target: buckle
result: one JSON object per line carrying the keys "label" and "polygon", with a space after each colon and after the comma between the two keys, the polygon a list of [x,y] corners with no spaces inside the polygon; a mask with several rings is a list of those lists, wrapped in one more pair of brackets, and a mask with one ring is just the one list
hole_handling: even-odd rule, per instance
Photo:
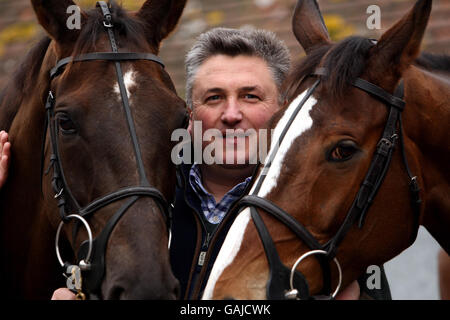
{"label": "buckle", "polygon": [[393,145],[393,142],[386,138],[383,138],[378,142],[377,147],[377,153],[383,155],[383,156],[387,156],[389,152],[389,151]]}
{"label": "buckle", "polygon": [[105,19],[103,21],[103,25],[107,28],[113,28],[113,26],[112,21],[111,23],[112,18],[110,14],[106,15],[105,14]]}

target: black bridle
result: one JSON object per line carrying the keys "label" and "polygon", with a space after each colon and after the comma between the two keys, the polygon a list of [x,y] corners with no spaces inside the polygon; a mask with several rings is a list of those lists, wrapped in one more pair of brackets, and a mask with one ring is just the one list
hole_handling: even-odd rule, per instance
{"label": "black bridle", "polygon": [[[92,296],[100,296],[100,288],[105,272],[105,257],[107,242],[115,226],[127,210],[141,197],[149,197],[153,199],[163,214],[169,233],[169,245],[170,243],[171,211],[169,205],[160,191],[150,185],[145,170],[144,165],[125,86],[120,61],[141,60],[146,60],[154,62],[164,67],[160,59],[152,53],[119,53],[114,35],[112,17],[109,7],[104,1],[98,1],[97,6],[102,10],[103,18],[103,24],[107,31],[111,46],[112,52],[98,52],[83,54],[73,57],[69,57],[59,60],[50,72],[50,81],[59,75],[67,64],[75,62],[102,60],[114,62],[123,106],[129,131],[131,137],[140,179],[139,185],[123,188],[94,200],[82,208],[73,195],[67,183],[61,161],[58,140],[59,129],[55,115],[55,98],[52,92],[49,92],[45,106],[46,114],[46,120],[43,144],[45,144],[47,130],[50,130],[51,148],[52,152],[49,166],[45,173],[46,175],[53,167],[52,185],[62,221],[58,229],[56,241],[57,256],[64,269],[64,273],[69,273],[73,266],[69,263],[64,263],[59,254],[58,242],[61,226],[74,218],[83,222],[88,231],[91,240],[83,242],[78,252],[78,266],[83,276],[82,288],[87,292]],[[127,199],[117,212],[110,218],[96,239],[92,239],[86,219],[98,210],[112,203],[123,199]],[[75,209],[76,214],[67,214],[68,200]],[[74,239],[78,229],[77,225],[74,229]],[[42,156],[41,172],[44,156],[44,150]],[[81,292],[80,287],[75,291]]]}
{"label": "black bridle", "polygon": [[[358,221],[358,227],[362,229],[366,214],[372,203],[385,177],[391,162],[397,141],[399,141],[402,157],[410,182],[410,188],[415,216],[415,223],[417,227],[419,222],[420,198],[417,177],[413,176],[408,165],[404,146],[401,113],[406,105],[403,100],[403,82],[398,86],[394,95],[387,92],[383,89],[361,78],[357,78],[352,85],[366,92],[387,105],[389,113],[382,135],[378,143],[369,168],[352,204],[342,224],[335,235],[323,245],[300,223],[276,204],[264,198],[257,196],[266,175],[261,175],[252,193],[240,199],[232,210],[233,214],[246,208],[250,208],[251,216],[263,244],[269,266],[269,278],[266,289],[267,299],[332,299],[337,291],[331,296],[331,285],[330,260],[334,260],[338,267],[339,274],[341,272],[340,267],[336,259],[337,248],[353,224]],[[309,288],[305,277],[295,269],[297,265],[306,255],[302,255],[291,270],[282,263],[270,234],[257,208],[262,209],[286,226],[313,251],[308,253],[323,253],[315,256],[319,260],[323,273],[323,287],[320,295],[313,297],[309,296]],[[321,81],[320,77],[326,75],[326,69],[318,68],[312,75],[318,78],[294,111],[286,126],[280,136],[277,145],[280,146],[283,139],[299,111],[312,94]],[[268,170],[277,152],[273,152],[270,157],[266,160],[261,172]]]}

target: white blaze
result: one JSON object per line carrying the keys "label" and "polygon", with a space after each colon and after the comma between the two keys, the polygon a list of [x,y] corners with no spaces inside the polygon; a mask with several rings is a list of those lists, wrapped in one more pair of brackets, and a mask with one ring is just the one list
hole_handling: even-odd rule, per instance
{"label": "white blaze", "polygon": [[[246,208],[237,216],[230,229],[225,239],[221,249],[217,258],[215,262],[206,286],[204,292],[202,299],[212,299],[212,295],[214,288],[215,284],[223,271],[235,257],[240,248],[241,243],[244,235],[244,231],[250,219],[250,209]],[[219,257],[226,257],[224,259]]]}
{"label": "white blaze", "polygon": [[[136,72],[131,68],[124,74],[123,78],[127,94],[129,101],[130,99],[130,89],[135,86],[136,86],[136,80],[135,82],[136,76]],[[117,82],[114,87],[114,92],[118,94],[119,101],[122,101],[119,85]]]}
{"label": "white blaze", "polygon": [[[293,121],[277,150],[277,143],[289,120],[299,104],[308,92],[306,90],[293,101],[275,127],[271,143],[271,148],[267,157],[266,160],[268,160],[272,157],[272,153],[276,154],[270,166],[265,163],[263,172],[265,171],[266,175],[265,179],[257,195],[260,197],[265,197],[277,184],[277,180],[280,173],[285,156],[291,147],[293,143],[302,133],[311,128],[313,121],[310,116],[310,112],[313,106],[316,104],[317,100],[312,96],[307,100]],[[264,176],[259,175],[249,194],[253,194],[255,188],[259,180]]]}
{"label": "white blaze", "polygon": [[[266,159],[267,162],[271,157],[272,153],[276,153],[274,158],[270,166],[264,165],[266,176],[264,181],[257,195],[264,198],[268,193],[276,187],[278,179],[285,156],[295,140],[304,132],[312,127],[313,121],[310,115],[311,110],[317,101],[312,95],[310,96],[296,116],[283,139],[277,150],[277,142],[298,105],[303,99],[308,91],[306,90],[293,101],[286,110],[283,116],[276,125],[271,142],[271,148]],[[250,220],[250,209],[245,208],[237,217],[233,223],[225,239],[221,249],[216,259],[206,286],[204,292],[202,299],[212,299],[215,285],[220,276],[227,266],[231,264],[239,250],[244,236],[244,232]],[[255,188],[262,176],[261,173],[257,178],[249,194],[253,194]]]}

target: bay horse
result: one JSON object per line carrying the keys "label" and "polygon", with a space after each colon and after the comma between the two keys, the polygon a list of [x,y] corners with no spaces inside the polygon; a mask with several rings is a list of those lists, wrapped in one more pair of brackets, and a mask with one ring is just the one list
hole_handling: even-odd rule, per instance
{"label": "bay horse", "polygon": [[316,0],[299,0],[293,16],[293,32],[307,54],[291,72],[284,84],[288,104],[271,119],[268,127],[274,129],[269,155],[259,169],[249,194],[241,199],[228,214],[236,216],[214,264],[203,295],[203,299],[290,299],[333,298],[339,290],[363,274],[369,265],[380,265],[399,254],[415,241],[419,225],[423,225],[449,255],[450,251],[450,187],[448,127],[450,120],[450,57],[418,53],[431,10],[432,0],[419,0],[405,16],[385,32],[378,41],[352,36],[338,43],[331,42]]}
{"label": "bay horse", "polygon": [[179,285],[171,271],[168,250],[170,225],[166,200],[172,200],[175,182],[175,167],[171,162],[171,132],[186,125],[186,103],[177,95],[173,84],[157,55],[161,42],[175,28],[187,1],[146,1],[138,11],[130,14],[114,2],[99,1],[95,9],[80,12],[81,28],[70,29],[66,26],[67,8],[76,4],[70,0],[31,0],[33,7],[40,24],[48,34],[32,48],[2,94],[0,101],[0,127],[8,132],[13,146],[9,178],[0,194],[1,240],[1,281],[4,286],[2,297],[18,299],[49,299],[54,289],[67,285],[62,273],[73,271],[67,276],[76,290],[80,284],[90,298],[113,299],[174,299],[178,297]]}

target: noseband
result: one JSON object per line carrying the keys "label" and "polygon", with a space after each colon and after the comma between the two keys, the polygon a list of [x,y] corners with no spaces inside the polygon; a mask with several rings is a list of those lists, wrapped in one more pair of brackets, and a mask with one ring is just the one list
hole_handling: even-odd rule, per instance
{"label": "noseband", "polygon": [[[105,272],[105,254],[108,240],[115,226],[129,208],[141,197],[148,197],[154,200],[164,217],[169,233],[169,246],[170,238],[171,210],[163,195],[155,188],[151,186],[147,178],[132,116],[125,86],[120,61],[145,60],[154,62],[164,67],[160,59],[155,55],[148,53],[119,53],[115,39],[113,29],[112,16],[107,4],[103,1],[98,1],[97,5],[102,11],[104,19],[103,24],[107,31],[111,46],[113,52],[99,52],[83,54],[73,57],[69,57],[59,60],[50,72],[50,81],[59,75],[67,64],[77,62],[101,60],[114,62],[123,106],[129,131],[131,137],[140,179],[139,185],[123,188],[92,201],[88,205],[81,207],[73,195],[67,183],[62,166],[58,143],[59,129],[55,117],[55,98],[52,91],[49,92],[45,106],[46,114],[46,122],[43,143],[45,144],[47,130],[50,130],[51,148],[52,152],[49,166],[45,173],[46,175],[53,168],[52,185],[62,221],[58,228],[55,242],[57,257],[68,278],[67,282],[68,288],[77,293],[79,297],[83,298],[82,290],[86,290],[92,297],[100,296],[100,288]],[[83,242],[78,252],[78,265],[72,265],[62,259],[59,250],[59,237],[62,226],[73,219],[83,223],[88,232],[89,240]],[[127,199],[117,212],[110,218],[97,238],[93,239],[91,231],[86,219],[101,208],[123,199]],[[69,200],[76,210],[76,214],[67,214],[66,206]],[[77,233],[78,225],[75,226],[73,237]],[[42,151],[41,172],[44,156],[44,151]]]}
{"label": "noseband", "polygon": [[[409,168],[404,147],[401,113],[406,105],[403,100],[403,83],[398,86],[394,95],[387,92],[383,89],[361,78],[357,78],[352,85],[366,92],[387,105],[389,113],[384,130],[377,146],[369,168],[352,204],[342,224],[335,235],[326,244],[321,244],[303,225],[274,203],[257,195],[266,176],[261,175],[252,194],[242,197],[233,209],[233,213],[249,208],[253,220],[263,244],[269,266],[269,278],[266,288],[267,299],[333,299],[339,290],[342,278],[341,268],[336,258],[337,248],[353,224],[358,220],[358,227],[362,229],[366,214],[372,203],[383,181],[391,162],[397,140],[399,141],[403,162],[410,181],[410,188],[415,216],[415,225],[418,226],[420,203],[419,187],[417,181],[417,177],[413,176]],[[262,209],[287,227],[301,240],[309,247],[310,251],[302,255],[290,269],[282,263],[270,234],[257,208]],[[301,261],[309,255],[314,255],[321,265],[323,277],[323,287],[320,295],[311,297],[306,279],[296,268]],[[318,78],[294,111],[286,126],[281,134],[277,145],[280,146],[284,137],[299,111],[315,90],[321,81],[320,77],[326,75],[326,69],[318,68],[312,75]],[[339,275],[338,285],[335,291],[331,294],[331,280],[330,263],[332,259],[336,265]],[[270,157],[266,160],[261,172],[267,172],[277,152],[273,152]]]}

